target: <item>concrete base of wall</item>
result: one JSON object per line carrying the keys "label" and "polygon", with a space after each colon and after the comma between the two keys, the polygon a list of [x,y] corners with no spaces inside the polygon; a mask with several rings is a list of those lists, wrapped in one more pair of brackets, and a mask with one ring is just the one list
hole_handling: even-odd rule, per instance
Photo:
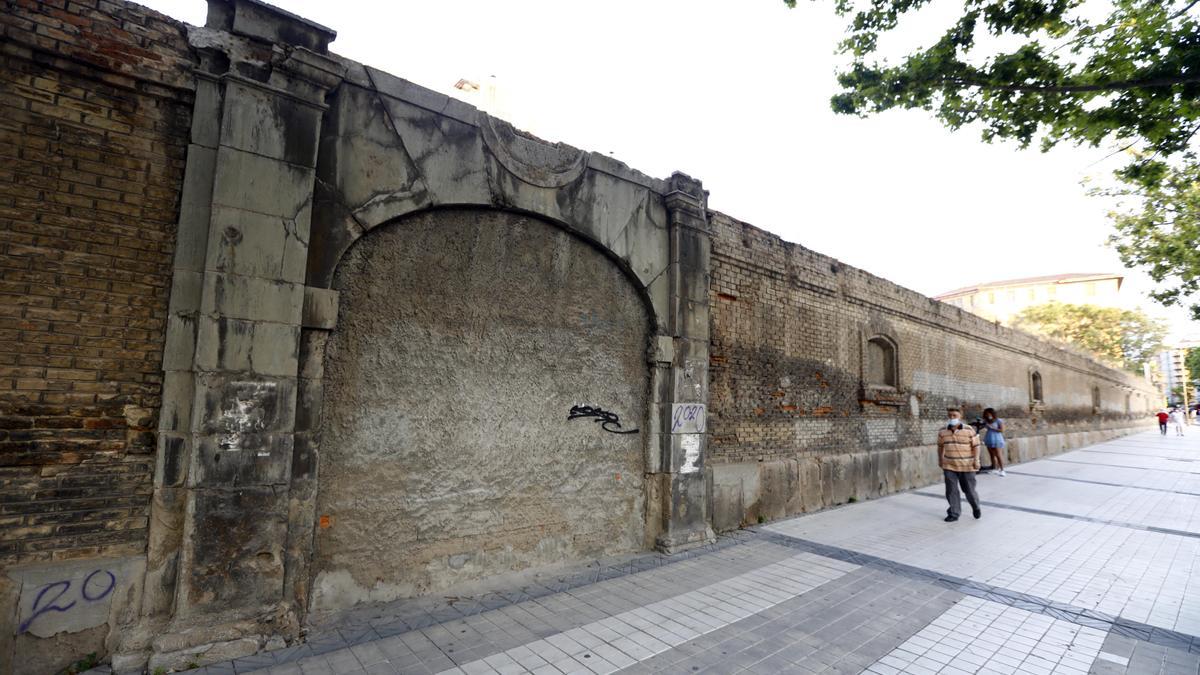
{"label": "concrete base of wall", "polygon": [[[710,464],[706,469],[713,529],[719,532],[856,501],[879,497],[909,489],[927,486],[941,481],[941,471],[936,464],[936,446],[930,445],[818,457],[776,460],[751,463]],[[1150,427],[1141,425],[1132,427],[1059,433],[1010,439],[1008,443],[1008,464],[1018,464],[1145,430]]]}

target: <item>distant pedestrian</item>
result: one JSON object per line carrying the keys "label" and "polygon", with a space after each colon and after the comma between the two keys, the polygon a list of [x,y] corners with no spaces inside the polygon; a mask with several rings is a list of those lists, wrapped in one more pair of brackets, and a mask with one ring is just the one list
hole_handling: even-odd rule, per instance
{"label": "distant pedestrian", "polygon": [[948,419],[945,428],[939,430],[937,440],[938,461],[944,475],[946,497],[949,504],[948,514],[944,521],[951,522],[958,520],[961,510],[960,486],[972,508],[973,516],[977,519],[981,517],[980,503],[976,491],[976,472],[980,469],[979,458],[980,441],[977,433],[972,427],[963,424],[961,408],[953,407],[947,409]]}
{"label": "distant pedestrian", "polygon": [[1184,436],[1184,427],[1186,424],[1186,417],[1184,412],[1177,408],[1171,410],[1170,419],[1176,431],[1176,435],[1180,436]]}
{"label": "distant pedestrian", "polygon": [[1167,425],[1170,418],[1169,414],[1161,409],[1156,415],[1160,428],[1161,435],[1167,435]]}
{"label": "distant pedestrian", "polygon": [[1007,448],[1003,434],[1004,430],[1004,420],[999,418],[993,408],[988,408],[983,411],[983,418],[985,430],[983,442],[987,449],[991,459],[992,466],[995,470],[996,475],[1002,477],[1006,476],[1002,458],[1003,451]]}

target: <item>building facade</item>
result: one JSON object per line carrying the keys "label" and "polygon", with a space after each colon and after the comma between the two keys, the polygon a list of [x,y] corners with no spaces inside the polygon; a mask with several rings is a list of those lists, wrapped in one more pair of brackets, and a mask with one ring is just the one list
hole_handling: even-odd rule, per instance
{"label": "building facade", "polygon": [[1123,276],[1104,273],[1073,273],[1069,274],[1024,278],[986,283],[954,290],[934,297],[939,300],[1001,324],[1010,325],[1014,317],[1027,308],[1052,302],[1093,305],[1104,307],[1122,307],[1121,289]]}
{"label": "building facade", "polygon": [[1158,354],[1156,378],[1164,401],[1168,406],[1191,406],[1196,403],[1198,390],[1195,382],[1191,380],[1185,363],[1190,350],[1200,349],[1200,341],[1185,341]]}
{"label": "building facade", "polygon": [[538,139],[466,104],[330,52],[334,31],[253,0],[211,0],[207,26],[188,26],[130,3],[10,2],[1,16],[0,162],[0,523],[0,672],[51,673],[94,651],[123,673],[214,662],[297,641],[311,618],[362,603],[422,595],[501,574],[653,547],[671,553],[712,541],[715,531],[930,483],[938,475],[932,444],[948,404],[996,408],[1010,421],[1012,462],[1127,433],[1145,423],[1158,395],[1144,380],[908,290],[708,208],[703,184],[683,174],[654,179],[606,156]]}

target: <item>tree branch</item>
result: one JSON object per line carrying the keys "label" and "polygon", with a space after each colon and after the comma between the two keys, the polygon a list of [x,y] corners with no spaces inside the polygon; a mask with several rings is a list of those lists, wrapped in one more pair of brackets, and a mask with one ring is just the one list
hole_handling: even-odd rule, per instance
{"label": "tree branch", "polygon": [[1184,14],[1194,6],[1200,3],[1200,0],[1191,0],[1181,9],[1174,13],[1168,17],[1168,21],[1172,20]]}
{"label": "tree branch", "polygon": [[1077,93],[1126,90],[1131,89],[1169,87],[1182,84],[1200,83],[1200,74],[1175,77],[1154,78],[1085,85],[1040,85],[1000,84],[957,78],[942,80],[942,83],[1002,91],[1054,93]]}

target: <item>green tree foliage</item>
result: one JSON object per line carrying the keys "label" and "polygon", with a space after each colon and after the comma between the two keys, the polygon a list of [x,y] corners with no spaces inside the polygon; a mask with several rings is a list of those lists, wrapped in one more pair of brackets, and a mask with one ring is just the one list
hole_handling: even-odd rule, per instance
{"label": "green tree foliage", "polygon": [[[1160,182],[1146,186],[1142,192],[1140,210],[1111,214],[1118,232],[1111,239],[1126,266],[1143,267],[1160,286],[1150,295],[1165,305],[1174,305],[1200,292],[1200,165],[1194,163],[1169,172]],[[1200,302],[1191,306],[1193,318],[1200,321]],[[1126,196],[1135,190],[1125,189],[1118,192]]]}
{"label": "green tree foliage", "polygon": [[[1154,298],[1165,304],[1178,304],[1200,290],[1200,242],[1197,238],[1197,131],[1200,127],[1200,0],[961,0],[961,12],[930,47],[918,48],[892,62],[879,56],[880,37],[898,28],[903,18],[930,4],[932,0],[833,0],[836,12],[848,19],[847,35],[840,48],[852,61],[837,77],[842,89],[830,100],[834,112],[864,116],[895,108],[927,110],[951,130],[977,124],[985,140],[1010,139],[1025,147],[1037,140],[1044,151],[1061,142],[1094,146],[1107,145],[1129,153],[1130,162],[1116,173],[1124,188],[1100,193],[1134,198],[1129,211],[1113,213],[1117,232],[1112,240],[1126,265],[1144,267],[1160,285]],[[1200,319],[1199,302],[1191,310]]]}
{"label": "green tree foliage", "polygon": [[1086,305],[1078,305],[1053,302],[1026,308],[1014,318],[1013,324],[1015,328],[1074,345],[1089,352],[1106,361],[1135,372],[1140,372],[1143,364],[1151,360],[1162,348],[1162,342],[1167,333],[1167,327],[1162,321],[1150,318],[1144,312]]}
{"label": "green tree foliage", "polygon": [[1191,347],[1185,359],[1185,364],[1188,374],[1188,379],[1193,382],[1200,381],[1200,347]]}

